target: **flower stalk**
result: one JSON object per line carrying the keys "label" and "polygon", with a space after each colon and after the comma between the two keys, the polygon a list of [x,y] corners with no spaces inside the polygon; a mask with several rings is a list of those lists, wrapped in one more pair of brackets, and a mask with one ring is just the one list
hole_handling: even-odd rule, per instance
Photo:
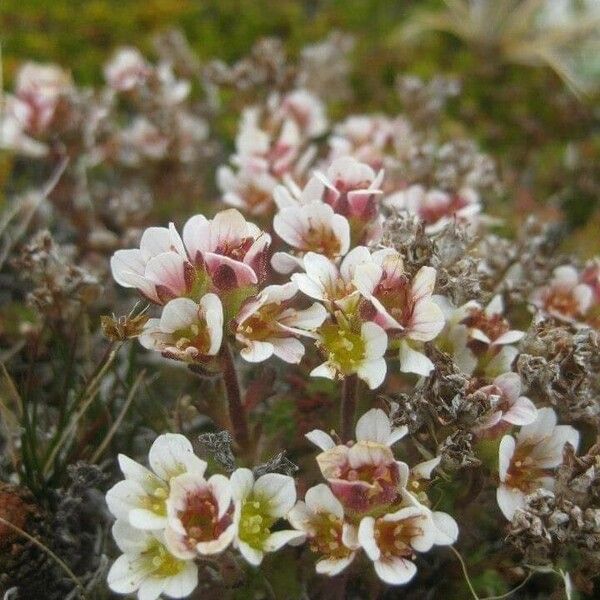
{"label": "flower stalk", "polygon": [[342,387],[341,410],[341,431],[342,443],[352,439],[357,403],[358,378],[356,374],[346,375],[343,381]]}
{"label": "flower stalk", "polygon": [[234,439],[240,448],[245,449],[249,446],[249,435],[246,411],[241,399],[241,395],[239,383],[233,357],[230,346],[224,342],[219,353],[223,380],[225,387],[228,405],[230,421],[232,426]]}

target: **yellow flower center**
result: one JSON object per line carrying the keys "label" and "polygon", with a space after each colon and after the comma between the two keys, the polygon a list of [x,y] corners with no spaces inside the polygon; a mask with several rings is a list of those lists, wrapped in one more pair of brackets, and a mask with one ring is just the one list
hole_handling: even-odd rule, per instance
{"label": "yellow flower center", "polygon": [[262,498],[251,496],[244,501],[242,507],[239,528],[239,538],[253,548],[262,549],[266,541],[270,535],[270,529],[276,520],[270,514],[270,505],[268,501]]}

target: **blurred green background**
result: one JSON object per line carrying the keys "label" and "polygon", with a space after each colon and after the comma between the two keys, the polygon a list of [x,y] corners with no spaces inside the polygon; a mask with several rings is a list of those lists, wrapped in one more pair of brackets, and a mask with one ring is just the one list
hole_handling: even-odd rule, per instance
{"label": "blurred green background", "polygon": [[[352,82],[356,94],[353,102],[335,109],[334,115],[370,111],[393,111],[399,108],[393,82],[400,72],[429,77],[436,74],[456,75],[462,82],[463,93],[450,107],[447,120],[441,125],[448,131],[476,138],[498,161],[512,198],[524,201],[520,212],[551,199],[553,207],[565,213],[570,226],[600,227],[596,206],[600,190],[597,164],[600,157],[600,137],[596,95],[575,95],[551,67],[526,58],[516,60],[510,53],[512,46],[522,48],[524,39],[535,50],[550,42],[523,26],[524,38],[513,40],[500,29],[490,45],[490,39],[449,31],[421,31],[428,11],[450,12],[443,0],[87,0],[2,0],[0,17],[5,85],[8,89],[19,64],[26,59],[58,63],[70,69],[78,84],[93,84],[102,81],[102,65],[116,46],[135,45],[151,57],[153,53],[152,38],[159,32],[173,28],[181,29],[201,59],[220,58],[230,62],[246,54],[259,37],[280,36],[292,57],[306,44],[318,41],[335,29],[355,35]],[[489,6],[517,6],[520,0],[493,0]],[[404,31],[416,26],[421,33],[408,44]]]}

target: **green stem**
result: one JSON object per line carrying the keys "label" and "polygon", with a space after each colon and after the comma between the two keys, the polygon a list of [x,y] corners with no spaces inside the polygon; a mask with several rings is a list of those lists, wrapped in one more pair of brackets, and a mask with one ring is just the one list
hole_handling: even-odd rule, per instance
{"label": "green stem", "polygon": [[240,448],[245,449],[249,447],[249,435],[247,417],[245,408],[241,400],[241,394],[237,374],[233,357],[230,346],[226,343],[223,343],[220,353],[222,375],[226,393],[229,411],[229,415],[233,431],[233,435],[236,442]]}
{"label": "green stem", "polygon": [[354,423],[357,405],[357,399],[358,379],[356,374],[351,374],[344,378],[342,386],[341,411],[341,434],[342,442],[346,442],[353,438]]}

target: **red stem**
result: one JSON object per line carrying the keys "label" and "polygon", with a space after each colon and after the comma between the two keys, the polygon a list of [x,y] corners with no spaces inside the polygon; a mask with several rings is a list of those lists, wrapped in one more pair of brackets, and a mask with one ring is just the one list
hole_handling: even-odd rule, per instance
{"label": "red stem", "polygon": [[245,408],[241,400],[241,394],[236,370],[231,349],[227,343],[223,343],[220,353],[222,375],[225,387],[228,404],[230,421],[232,426],[234,439],[240,448],[245,449],[249,446],[249,435],[247,418]]}
{"label": "red stem", "polygon": [[358,379],[356,374],[351,374],[344,378],[342,386],[341,411],[341,434],[342,442],[346,442],[354,437],[353,434],[355,417],[357,405],[357,399]]}

